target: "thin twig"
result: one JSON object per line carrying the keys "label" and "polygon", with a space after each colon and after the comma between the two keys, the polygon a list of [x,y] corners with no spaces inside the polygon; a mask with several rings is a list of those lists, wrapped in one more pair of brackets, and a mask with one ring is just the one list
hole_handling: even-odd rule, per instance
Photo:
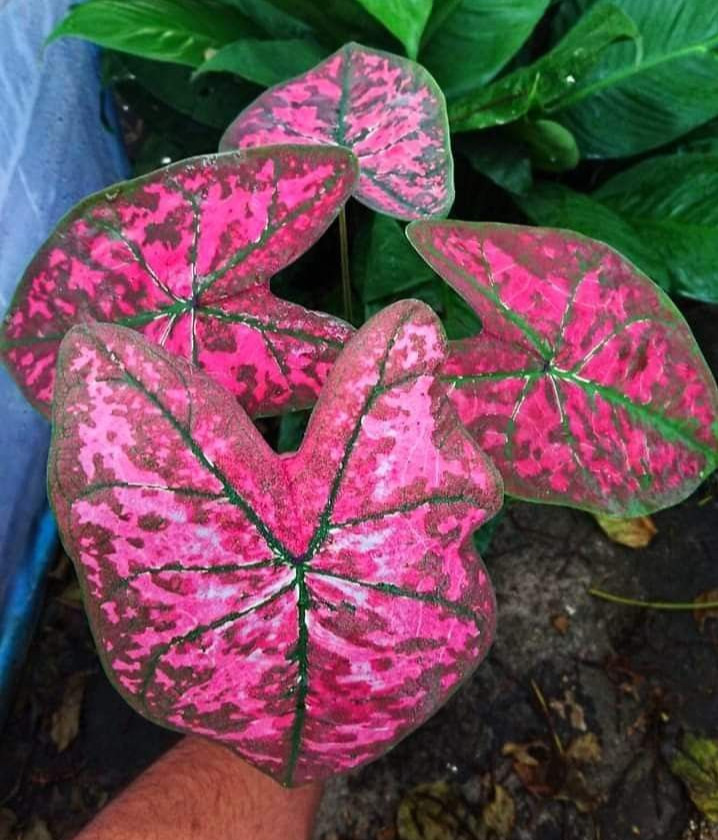
{"label": "thin twig", "polygon": [[349,257],[349,246],[346,213],[345,206],[343,206],[340,211],[338,219],[339,223],[340,243],[340,254],[342,285],[345,318],[348,322],[353,323],[352,296]]}
{"label": "thin twig", "polygon": [[629,606],[661,610],[687,611],[713,609],[718,608],[718,601],[698,602],[680,602],[646,601],[629,598],[612,594],[596,588],[590,588],[587,593],[595,597],[614,603]]}

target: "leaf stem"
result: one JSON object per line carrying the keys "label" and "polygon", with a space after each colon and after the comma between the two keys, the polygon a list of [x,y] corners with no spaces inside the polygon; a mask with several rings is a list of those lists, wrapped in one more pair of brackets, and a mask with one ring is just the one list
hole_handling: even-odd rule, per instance
{"label": "leaf stem", "polygon": [[671,602],[657,601],[653,602],[633,599],[617,595],[595,588],[589,588],[587,593],[594,597],[614,603],[630,606],[660,610],[687,611],[713,609],[718,608],[718,601],[698,602]]}
{"label": "leaf stem", "polygon": [[339,213],[340,255],[343,299],[345,320],[352,323],[353,319],[351,282],[349,260],[349,247],[347,223],[345,205],[343,205]]}

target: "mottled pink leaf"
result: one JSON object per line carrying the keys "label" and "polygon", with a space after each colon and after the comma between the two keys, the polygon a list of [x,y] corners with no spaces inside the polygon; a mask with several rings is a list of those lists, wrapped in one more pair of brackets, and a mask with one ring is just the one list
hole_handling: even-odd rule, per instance
{"label": "mottled pink leaf", "polygon": [[219,148],[228,149],[277,143],[338,144],[352,149],[360,161],[360,178],[354,194],[357,198],[371,208],[401,219],[446,215],[453,201],[453,167],[444,95],[426,69],[408,59],[349,43],[309,72],[269,89],[239,115],[222,138]]}
{"label": "mottled pink leaf", "polygon": [[451,398],[462,419],[500,469],[510,494],[535,501],[570,505],[601,513],[625,516],[646,514],[684,499],[718,463],[718,390],[686,323],[664,292],[610,247],[569,231],[449,221],[411,224],[408,236],[421,255],[479,314],[484,328],[478,337],[454,342],[442,378],[453,387]]}
{"label": "mottled pink leaf", "polygon": [[423,304],[407,300],[380,312],[350,341],[329,376],[298,453],[275,455],[231,396],[195,368],[145,341],[135,332],[109,325],[79,326],[68,335],[61,350],[48,483],[63,539],[83,581],[90,621],[108,672],[125,698],[144,715],[163,725],[216,738],[280,781],[293,785],[353,768],[376,757],[425,720],[474,668],[491,643],[495,607],[490,582],[471,541],[471,532],[496,512],[502,500],[498,473],[460,423],[435,372],[445,358],[444,338],[434,314]]}
{"label": "mottled pink leaf", "polygon": [[231,391],[253,417],[312,405],[338,352],[353,330],[344,322],[273,297],[268,278],[303,253],[324,232],[350,194],[357,176],[356,159],[343,149],[287,146],[208,156],[185,161],[89,197],[66,216],[27,269],[5,321],[0,353],[24,393],[41,412],[49,414],[58,348],[63,335],[73,324],[95,320],[132,326],[172,352],[192,360]]}

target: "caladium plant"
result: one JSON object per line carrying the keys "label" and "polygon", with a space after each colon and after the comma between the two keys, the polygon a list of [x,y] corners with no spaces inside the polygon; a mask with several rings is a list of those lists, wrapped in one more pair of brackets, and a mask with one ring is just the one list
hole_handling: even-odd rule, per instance
{"label": "caladium plant", "polygon": [[115,186],[86,199],[63,219],[27,269],[6,318],[0,345],[1,356],[30,401],[43,413],[49,414],[55,375],[55,364],[61,339],[73,324],[95,320],[131,326],[168,350],[192,360],[234,394],[253,417],[304,407],[314,403],[330,366],[353,328],[339,319],[278,299],[269,290],[269,278],[307,250],[325,231],[351,193],[357,177],[357,162],[351,152],[343,149],[283,146],[195,158],[175,164],[147,176]]}
{"label": "caladium plant", "polygon": [[141,713],[163,725],[216,738],[285,784],[297,784],[355,767],[373,759],[427,718],[474,668],[490,645],[494,623],[493,592],[470,535],[501,506],[501,477],[459,421],[437,373],[445,358],[445,340],[436,316],[423,303],[403,301],[380,312],[350,340],[327,379],[299,451],[282,457],[274,453],[230,394],[196,368],[122,326],[91,324],[72,328],[61,346],[48,486],[66,548],[76,563],[98,647],[118,690]]}
{"label": "caladium plant", "polygon": [[225,132],[219,148],[225,149],[282,143],[337,144],[352,149],[360,161],[360,177],[355,190],[355,197],[372,209],[402,219],[445,215],[454,201],[453,168],[444,95],[426,69],[408,59],[349,43],[307,73],[269,89],[242,112]]}
{"label": "caladium plant", "polygon": [[718,389],[684,319],[665,293],[609,246],[568,231],[482,223],[412,222],[407,235],[418,251],[479,315],[483,329],[477,337],[454,342],[442,375],[459,415],[500,469],[509,494],[534,501],[562,504],[620,516],[639,516],[682,501],[718,464]]}

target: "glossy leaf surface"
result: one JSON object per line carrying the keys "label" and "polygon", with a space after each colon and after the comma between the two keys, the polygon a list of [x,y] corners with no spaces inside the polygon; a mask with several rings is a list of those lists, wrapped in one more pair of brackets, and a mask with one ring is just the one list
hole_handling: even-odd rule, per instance
{"label": "glossy leaf surface", "polygon": [[74,6],[52,33],[50,40],[66,36],[80,37],[102,46],[155,60],[183,64],[196,67],[203,63],[209,53],[238,38],[254,36],[260,32],[253,22],[236,10],[222,5],[212,0],[89,0]]}
{"label": "glossy leaf surface", "polygon": [[686,323],[665,294],[619,254],[603,244],[566,231],[459,222],[416,222],[409,227],[409,237],[422,256],[474,307],[484,326],[480,336],[455,343],[444,371],[445,382],[455,385],[450,395],[462,419],[501,469],[509,494],[536,501],[568,505],[620,516],[639,516],[675,503],[686,497],[718,463],[718,390]]}
{"label": "glossy leaf surface", "polygon": [[[615,44],[604,52],[599,63],[577,77],[573,92],[563,100],[561,119],[576,137],[585,157],[613,158],[638,154],[666,143],[718,115],[718,5],[712,0],[613,0],[614,4],[633,20],[641,36],[637,44]],[[586,0],[573,0],[563,5],[558,15],[560,22],[572,24],[585,17]]]}
{"label": "glossy leaf surface", "polygon": [[277,143],[336,144],[352,149],[360,161],[360,177],[355,196],[371,208],[398,218],[409,219],[446,214],[453,200],[453,167],[443,94],[429,74],[416,63],[391,54],[348,44],[309,72],[264,93],[238,116],[222,138],[220,148],[229,149]]}
{"label": "glossy leaf surface", "polygon": [[590,195],[576,192],[560,183],[537,182],[531,191],[516,200],[531,220],[540,225],[568,228],[606,242],[621,252],[670,293],[718,304],[718,154],[682,153],[651,158],[615,175]]}
{"label": "glossy leaf surface", "polygon": [[270,86],[309,69],[329,53],[315,42],[308,39],[265,40],[253,38],[238,40],[221,48],[198,68],[197,75],[209,72],[229,72],[263,86]]}
{"label": "glossy leaf surface", "polygon": [[572,93],[577,83],[599,60],[604,51],[616,41],[637,38],[640,34],[631,18],[613,3],[599,3],[584,14],[572,29],[546,54],[529,66],[518,68],[490,85],[470,92],[451,102],[449,113],[452,130],[460,132],[488,128],[516,121],[532,111],[545,112],[560,107],[564,99]]}
{"label": "glossy leaf surface", "polygon": [[436,78],[449,99],[481,88],[501,69],[526,41],[548,6],[548,0],[512,0],[511,4],[503,0],[446,0],[442,3],[435,0],[420,54],[420,60]]}
{"label": "glossy leaf surface", "polygon": [[275,455],[231,396],[194,367],[152,345],[133,331],[110,325],[77,326],[63,342],[48,483],[64,542],[82,578],[90,620],[108,672],[125,698],[144,715],[166,726],[218,739],[285,784],[297,784],[351,769],[376,757],[425,720],[474,668],[490,645],[494,622],[494,594],[470,535],[501,506],[501,479],[458,419],[436,374],[445,357],[445,341],[435,315],[421,303],[406,300],[380,312],[350,341],[334,367],[313,414],[301,447],[294,455]]}
{"label": "glossy leaf surface", "polygon": [[409,57],[415,59],[418,52],[420,40],[432,9],[433,0],[356,0],[359,4],[384,25],[404,46]]}
{"label": "glossy leaf surface", "polygon": [[196,363],[230,390],[252,415],[274,413],[313,404],[332,362],[352,330],[345,322],[278,299],[269,292],[269,277],[302,254],[327,228],[354,187],[357,163],[349,151],[336,148],[277,147],[192,159],[88,198],[65,217],[26,271],[6,319],[1,347],[4,361],[32,403],[46,414],[50,410],[59,344],[66,331],[77,322],[109,321],[139,329],[151,340]]}

